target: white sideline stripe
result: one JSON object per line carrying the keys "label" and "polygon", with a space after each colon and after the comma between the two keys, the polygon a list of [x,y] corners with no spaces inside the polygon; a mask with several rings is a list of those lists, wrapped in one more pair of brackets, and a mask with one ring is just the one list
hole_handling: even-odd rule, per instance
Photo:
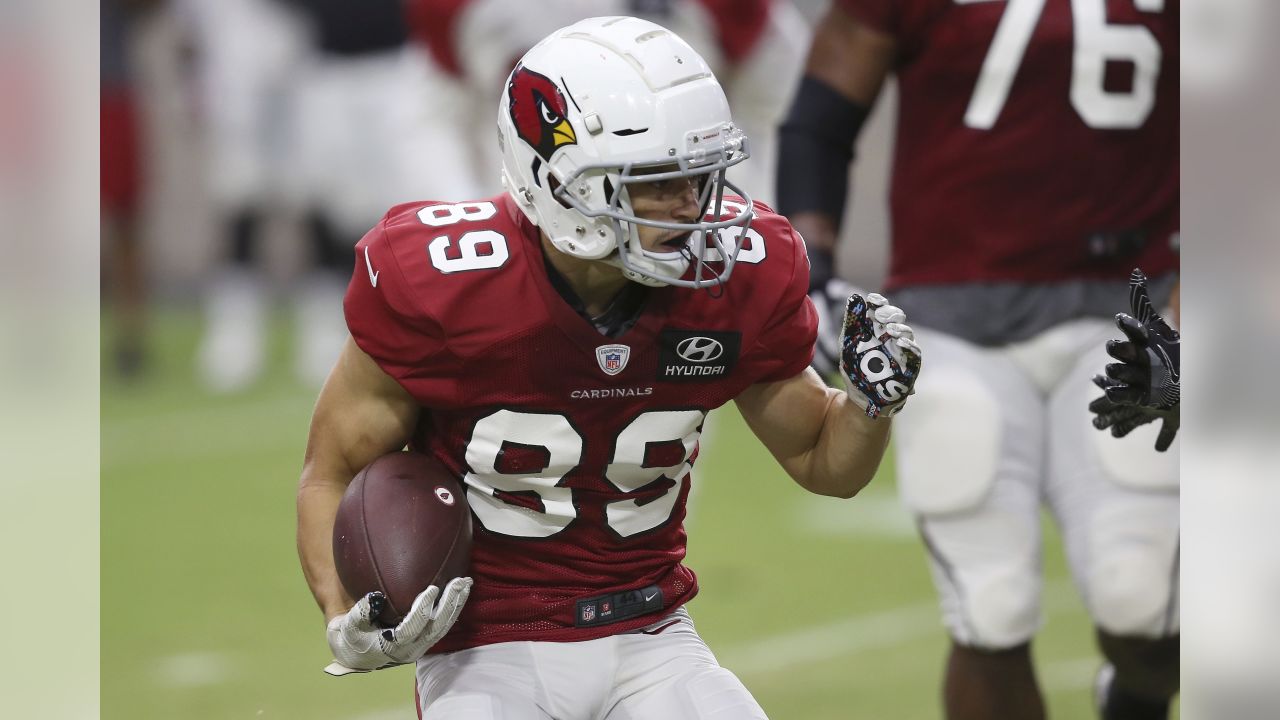
{"label": "white sideline stripe", "polygon": [[720,653],[722,664],[740,675],[772,673],[783,667],[816,662],[830,658],[852,656],[871,650],[899,645],[916,638],[943,632],[936,602],[929,602],[880,613],[855,617],[833,623],[775,636],[750,644],[728,649]]}
{"label": "white sideline stripe", "polygon": [[[857,655],[872,650],[897,646],[919,638],[944,633],[937,601],[931,601],[874,614],[857,616],[830,623],[766,638],[756,642],[732,647],[716,653],[724,666],[741,675],[773,673],[780,668]],[[1072,586],[1069,581],[1061,580],[1046,584],[1043,593],[1043,613],[1048,617],[1078,606]]]}
{"label": "white sideline stripe", "polygon": [[918,532],[911,514],[903,507],[896,494],[888,491],[873,491],[863,490],[852,502],[806,494],[799,502],[795,510],[797,527],[805,528],[807,532],[829,536],[852,537],[874,537],[917,540]]}
{"label": "white sideline stripe", "polygon": [[189,688],[222,684],[229,680],[232,674],[233,663],[225,654],[209,652],[190,652],[166,657],[159,660],[154,669],[154,674],[158,684],[176,687]]}

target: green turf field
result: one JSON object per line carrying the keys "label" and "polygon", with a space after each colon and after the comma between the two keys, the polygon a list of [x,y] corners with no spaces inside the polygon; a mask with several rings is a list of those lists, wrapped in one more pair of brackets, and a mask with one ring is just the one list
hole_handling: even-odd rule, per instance
{"label": "green turf field", "polygon": [[[102,397],[102,717],[121,720],[231,718],[391,720],[413,718],[413,673],[407,668],[334,679],[320,672],[329,659],[322,623],[298,568],[294,547],[294,493],[314,390],[300,386],[289,374],[287,328],[281,325],[270,376],[250,393],[230,398],[206,396],[196,387],[191,369],[199,316],[191,311],[169,310],[156,314],[153,375],[126,387],[104,374]],[[885,472],[857,498],[843,501],[810,496],[787,480],[730,407],[713,416],[696,475],[691,511],[689,564],[699,575],[703,593],[689,606],[702,634],[725,665],[736,671],[774,720],[922,720],[940,717],[938,684],[945,645],[921,546],[897,503],[890,472]],[[1054,719],[1091,718],[1090,684],[1098,662],[1086,617],[1069,583],[1056,537],[1046,543],[1045,627],[1036,645],[1040,676]]]}

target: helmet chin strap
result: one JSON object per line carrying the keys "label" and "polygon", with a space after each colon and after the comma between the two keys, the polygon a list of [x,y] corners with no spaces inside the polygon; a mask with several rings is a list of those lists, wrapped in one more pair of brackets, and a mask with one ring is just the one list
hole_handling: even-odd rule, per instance
{"label": "helmet chin strap", "polygon": [[[671,284],[665,280],[640,272],[634,268],[634,259],[632,268],[622,262],[620,250],[601,260],[620,269],[625,277],[629,280],[650,287],[664,287]],[[678,261],[654,261],[660,263],[660,267],[675,276],[683,275],[688,266],[688,261],[683,259]]]}
{"label": "helmet chin strap", "polygon": [[651,276],[643,274],[635,270],[627,268],[619,262],[615,262],[613,257],[605,261],[621,269],[624,277],[629,280],[650,287],[667,287],[670,283],[664,280]]}
{"label": "helmet chin strap", "polygon": [[[672,253],[673,259],[663,259],[645,251],[639,237],[639,229],[635,224],[627,223],[626,243],[618,242],[618,250],[604,259],[608,263],[620,268],[627,279],[650,287],[662,287],[670,285],[669,281],[657,276],[664,276],[668,278],[679,278],[687,271],[692,259],[688,252]],[[629,264],[623,260],[622,253],[627,253]],[[620,229],[621,222],[615,222],[615,232]]]}

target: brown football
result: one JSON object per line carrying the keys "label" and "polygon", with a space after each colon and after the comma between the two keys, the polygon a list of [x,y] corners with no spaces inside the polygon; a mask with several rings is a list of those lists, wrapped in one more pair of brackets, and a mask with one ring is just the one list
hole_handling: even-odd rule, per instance
{"label": "brown football", "polygon": [[393,627],[407,614],[415,598],[430,585],[442,587],[455,577],[465,576],[469,570],[472,533],[471,515],[462,484],[445,467],[431,457],[415,452],[392,452],[375,460],[355,476],[341,500],[334,523],[333,550],[338,575],[347,593],[357,600],[372,591],[381,591],[389,602],[376,620],[382,626]]}

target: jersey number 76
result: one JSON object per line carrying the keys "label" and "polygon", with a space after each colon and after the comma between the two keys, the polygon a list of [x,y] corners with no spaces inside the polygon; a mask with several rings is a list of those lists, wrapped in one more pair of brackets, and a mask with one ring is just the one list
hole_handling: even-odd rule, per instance
{"label": "jersey number 76", "polygon": [[[1070,98],[1073,107],[1088,126],[1097,129],[1134,129],[1142,126],[1153,108],[1162,55],[1160,44],[1148,28],[1138,25],[1113,25],[1107,23],[1107,0],[1071,0],[1074,38]],[[987,131],[993,127],[1003,108],[1031,38],[1040,19],[1046,0],[1007,0],[1007,5],[986,56],[965,116],[965,125]],[[1135,68],[1133,86],[1127,91],[1109,91],[1102,86],[1107,61],[1129,61]],[[1164,0],[1132,0],[1140,12],[1159,13],[1164,9]],[[954,0],[958,4],[969,4],[991,0]]]}

